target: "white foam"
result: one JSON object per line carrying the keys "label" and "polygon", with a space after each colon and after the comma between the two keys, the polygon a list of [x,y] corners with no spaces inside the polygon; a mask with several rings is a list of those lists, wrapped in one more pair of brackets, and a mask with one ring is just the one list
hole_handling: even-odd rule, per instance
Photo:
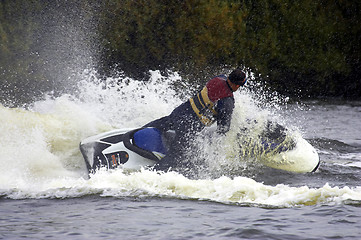
{"label": "white foam", "polygon": [[298,187],[292,187],[282,184],[274,186],[266,185],[245,177],[241,177],[229,178],[224,176],[213,180],[209,179],[205,179],[191,180],[175,172],[160,173],[152,171],[146,170],[130,173],[125,173],[120,169],[108,171],[99,171],[88,180],[80,178],[63,177],[58,179],[54,178],[43,185],[37,185],[36,188],[25,187],[20,187],[9,190],[6,193],[8,197],[16,199],[19,198],[59,198],[78,197],[93,194],[97,194],[104,197],[161,197],[185,199],[193,199],[211,201],[229,204],[254,204],[284,207],[290,207],[302,205],[310,205],[330,203],[332,204],[339,203],[348,200],[361,201],[361,188],[337,187],[332,187],[327,184],[320,188],[310,188],[306,186]]}
{"label": "white foam", "polygon": [[[127,77],[111,78],[101,81],[94,73],[85,71],[83,79],[79,84],[79,92],[73,95],[65,95],[58,97],[49,96],[44,100],[36,102],[28,109],[11,109],[0,106],[1,133],[0,144],[0,163],[2,167],[0,177],[0,194],[12,198],[63,198],[97,194],[104,196],[158,196],[201,199],[226,203],[250,203],[283,206],[303,204],[314,204],[322,202],[342,201],[348,199],[361,200],[360,188],[345,188],[340,189],[326,185],[318,189],[310,189],[306,186],[297,188],[284,185],[268,186],[245,177],[191,180],[177,173],[171,172],[162,174],[146,170],[127,174],[120,169],[112,171],[99,171],[87,181],[84,161],[78,149],[79,142],[86,137],[115,128],[130,128],[142,126],[150,121],[168,114],[189,95],[186,91],[179,95],[173,86],[181,84],[185,88],[189,88],[175,72],[168,77],[164,77],[157,71],[151,72],[152,78],[147,82],[136,81]],[[200,154],[207,159],[210,171],[216,171],[222,176],[222,167],[227,168],[241,169],[245,167],[245,161],[239,157],[239,145],[234,143],[241,125],[246,123],[246,117],[256,118],[260,122],[272,113],[266,108],[260,108],[258,103],[247,89],[236,93],[236,105],[230,133],[225,137],[202,142]]]}

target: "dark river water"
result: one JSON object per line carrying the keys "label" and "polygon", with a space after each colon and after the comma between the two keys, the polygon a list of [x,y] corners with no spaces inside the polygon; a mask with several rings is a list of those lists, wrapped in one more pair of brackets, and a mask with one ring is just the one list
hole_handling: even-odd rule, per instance
{"label": "dark river water", "polygon": [[[154,84],[145,89],[138,86],[127,85],[126,93],[110,88],[100,96],[93,93],[105,88],[94,84],[83,83],[88,92],[76,97],[66,96],[39,101],[29,108],[10,109],[0,106],[1,125],[0,160],[2,167],[0,178],[0,239],[238,239],[360,239],[361,233],[361,123],[361,102],[329,102],[311,101],[300,104],[289,104],[279,108],[282,117],[298,128],[304,138],[315,147],[322,162],[317,172],[303,174],[287,172],[248,162],[243,163],[231,174],[227,171],[200,178],[189,178],[175,172],[159,173],[148,170],[128,173],[120,169],[112,171],[100,171],[88,179],[78,147],[79,141],[87,136],[114,128],[135,127],[166,114],[181,101],[177,99],[170,102],[158,97],[160,89]],[[236,97],[240,105],[251,100],[251,94],[243,93]],[[147,98],[137,98],[146,94],[152,95]],[[173,91],[166,94],[174,95]],[[147,101],[147,106],[141,101]]]}

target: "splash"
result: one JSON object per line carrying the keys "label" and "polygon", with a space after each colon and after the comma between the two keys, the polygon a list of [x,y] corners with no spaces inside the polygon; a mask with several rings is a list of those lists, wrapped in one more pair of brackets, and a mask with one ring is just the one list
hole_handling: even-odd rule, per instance
{"label": "splash", "polygon": [[310,188],[306,186],[300,187],[291,187],[282,184],[274,186],[266,185],[245,177],[240,177],[230,178],[225,176],[215,179],[201,179],[195,180],[189,179],[178,173],[174,172],[161,173],[144,169],[138,172],[128,173],[118,169],[109,171],[103,170],[99,171],[88,180],[82,179],[68,178],[54,179],[41,186],[37,186],[37,190],[30,188],[18,188],[10,190],[5,193],[8,198],[18,199],[21,198],[59,198],[80,197],[90,195],[97,195],[101,197],[113,197],[118,198],[129,197],[140,198],[155,197],[185,199],[219,202],[225,204],[232,204],[247,205],[269,207],[292,207],[305,205],[328,204],[337,204],[349,201],[355,203],[361,201],[361,188],[337,187],[332,187],[327,184],[319,188]]}
{"label": "splash", "polygon": [[169,113],[173,107],[182,100],[175,98],[176,94],[174,90],[170,89],[169,85],[172,79],[179,82],[180,78],[176,73],[169,79],[165,79],[158,71],[152,72],[152,77],[149,82],[136,81],[127,77],[109,78],[103,81],[96,77],[96,72],[86,70],[81,75],[81,80],[78,85],[79,91],[73,95],[63,95],[59,97],[55,97],[48,93],[44,100],[35,102],[26,108],[8,108],[0,105],[0,116],[1,122],[0,131],[2,135],[0,142],[0,163],[2,167],[0,178],[0,189],[8,189],[31,186],[36,186],[52,179],[57,179],[65,177],[82,177],[87,176],[85,165],[78,148],[80,141],[86,137],[115,128],[127,128],[138,127],[155,118]]}
{"label": "splash", "polygon": [[[226,137],[208,138],[200,142],[200,150],[195,157],[206,160],[207,173],[201,174],[198,179],[190,179],[181,174],[173,172],[161,173],[145,170],[133,173],[128,173],[119,168],[114,171],[100,171],[88,179],[84,161],[78,149],[79,142],[86,137],[116,128],[132,128],[141,126],[150,121],[168,114],[193,93],[194,88],[186,84],[177,73],[170,73],[168,77],[162,76],[159,71],[152,71],[150,80],[146,82],[135,80],[125,76],[115,78],[99,79],[96,72],[85,70],[81,75],[75,94],[55,97],[50,94],[43,100],[35,102],[26,108],[7,108],[0,105],[1,131],[0,148],[0,163],[2,167],[0,178],[0,195],[10,198],[64,198],[98,194],[102,196],[155,196],[209,200],[225,203],[248,203],[278,205],[292,205],[333,201],[334,195],[325,198],[323,191],[335,191],[334,187],[328,190],[326,185],[321,190],[307,189],[307,187],[293,188],[286,186],[267,186],[245,177],[239,177],[247,167],[247,163],[239,155],[239,145],[233,143],[240,131],[239,126],[245,125],[249,116],[261,122],[273,114],[268,108],[259,108],[260,104],[247,89],[235,94],[236,106],[230,132]],[[337,191],[335,198],[346,199],[348,195],[352,199],[359,199],[359,189],[342,189]],[[289,198],[287,191],[293,192],[301,199]],[[205,134],[211,134],[215,132],[211,129],[205,130]],[[310,197],[300,198],[305,191]],[[312,195],[316,191],[317,198]],[[180,92],[179,89],[188,89]],[[231,173],[228,177],[222,176]]]}
{"label": "splash", "polygon": [[[103,196],[111,196],[120,197],[125,195],[138,196],[142,195],[147,196],[159,196],[189,199],[206,200],[224,203],[230,203],[243,204],[241,203],[287,207],[301,205],[312,205],[322,203],[336,202],[339,203],[348,200],[361,201],[361,188],[345,188],[331,187],[327,184],[320,188],[313,189],[306,186],[300,187],[291,187],[284,185],[268,186],[245,177],[240,177],[230,178],[225,176],[215,179],[192,180],[174,172],[169,172],[160,174],[153,171],[144,170],[126,176],[122,171],[115,171],[111,173],[102,172],[92,177],[89,182],[96,184],[99,183],[98,188],[100,189],[109,188],[100,194]],[[133,189],[137,189],[136,193]]]}

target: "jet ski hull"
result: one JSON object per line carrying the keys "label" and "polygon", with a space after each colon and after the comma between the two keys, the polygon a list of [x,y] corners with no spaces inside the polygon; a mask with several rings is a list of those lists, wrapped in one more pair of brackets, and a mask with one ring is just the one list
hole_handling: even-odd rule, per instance
{"label": "jet ski hull", "polygon": [[[109,169],[113,169],[120,166],[124,169],[134,170],[138,170],[144,167],[149,167],[153,166],[165,156],[168,148],[165,146],[169,144],[169,134],[167,139],[159,130],[154,128],[141,128],[139,129],[118,129],[103,133],[84,139],[80,144],[80,150],[84,158],[89,173],[93,173],[102,167]],[[277,126],[276,131],[268,131],[263,137],[261,144],[260,162],[264,165],[273,168],[292,172],[303,173],[312,172],[316,170],[320,163],[319,157],[316,150],[307,141],[301,137],[291,142],[291,144],[285,145],[285,136],[283,127]]]}
{"label": "jet ski hull", "polygon": [[[112,169],[121,166],[126,169],[138,170],[142,167],[147,166],[153,166],[159,159],[153,154],[144,150],[134,146],[131,137],[129,135],[135,130],[129,129],[118,129],[99,134],[85,139],[80,143],[80,150],[84,158],[89,173],[93,173],[101,167],[105,167],[108,169]],[[132,145],[135,147],[134,148],[128,147]]]}

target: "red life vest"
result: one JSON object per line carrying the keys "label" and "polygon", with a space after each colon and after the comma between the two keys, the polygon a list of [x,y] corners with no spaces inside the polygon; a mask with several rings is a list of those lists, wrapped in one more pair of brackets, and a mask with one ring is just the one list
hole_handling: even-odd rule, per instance
{"label": "red life vest", "polygon": [[189,99],[191,105],[193,110],[197,115],[202,123],[208,126],[214,123],[216,119],[217,112],[215,106],[218,100],[228,97],[233,97],[233,92],[229,86],[226,81],[227,80],[225,76],[217,76],[209,81],[203,89],[195,96]]}

